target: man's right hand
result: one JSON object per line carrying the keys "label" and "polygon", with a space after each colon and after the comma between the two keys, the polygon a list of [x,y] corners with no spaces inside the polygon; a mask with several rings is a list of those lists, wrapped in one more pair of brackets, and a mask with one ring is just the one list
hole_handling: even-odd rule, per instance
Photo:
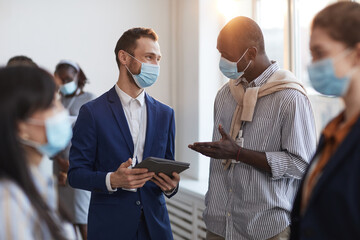
{"label": "man's right hand", "polygon": [[130,157],[126,162],[122,163],[118,169],[110,175],[110,183],[112,188],[120,188],[133,189],[140,188],[149,180],[153,178],[154,174],[153,172],[148,172],[148,170],[144,168],[131,169],[127,168],[132,165],[132,160]]}

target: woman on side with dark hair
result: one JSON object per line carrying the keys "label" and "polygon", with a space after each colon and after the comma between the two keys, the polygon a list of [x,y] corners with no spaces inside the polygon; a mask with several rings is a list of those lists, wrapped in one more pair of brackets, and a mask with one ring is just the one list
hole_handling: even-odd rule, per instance
{"label": "woman on side with dark hair", "polygon": [[69,239],[69,236],[55,212],[54,206],[49,206],[42,195],[40,187],[42,185],[30,169],[39,166],[44,155],[53,155],[65,147],[71,138],[71,126],[68,120],[68,115],[59,102],[55,102],[55,85],[52,76],[40,68],[19,66],[15,67],[0,68],[0,178],[0,239]]}
{"label": "woman on side with dark hair", "polygon": [[[58,176],[59,184],[58,188],[59,194],[59,200],[70,215],[71,220],[75,227],[78,227],[83,240],[87,240],[87,221],[90,198],[90,192],[84,190],[71,188],[67,182],[67,173],[69,165],[69,158],[70,144],[66,149],[54,158],[54,173]],[[87,81],[87,79],[83,71],[77,63],[69,60],[62,60],[56,65],[55,74],[55,78],[56,82],[59,87],[61,97],[60,98],[61,102],[68,110],[74,122],[75,121],[82,105],[95,98],[93,94],[84,91],[83,89]]]}
{"label": "woman on side with dark hair", "polygon": [[325,8],[316,15],[313,21],[311,30],[310,47],[312,58],[312,63],[308,68],[310,80],[315,90],[325,95],[341,97],[345,104],[345,109],[324,128],[317,151],[299,189],[292,212],[291,239],[314,239],[319,240],[360,239],[360,102],[360,4],[353,2],[338,2]]}

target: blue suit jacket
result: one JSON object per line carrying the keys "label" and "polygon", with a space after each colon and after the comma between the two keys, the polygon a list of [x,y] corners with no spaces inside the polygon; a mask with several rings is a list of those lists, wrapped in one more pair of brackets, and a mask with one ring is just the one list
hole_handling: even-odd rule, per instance
{"label": "blue suit jacket", "polygon": [[[291,239],[337,240],[342,239],[360,239],[360,149],[359,145],[360,141],[360,118],[356,123],[334,153],[325,167],[322,174],[313,190],[312,194],[309,200],[307,208],[303,216],[300,213],[300,207],[302,196],[303,183],[302,183],[294,203],[294,207],[291,216],[292,221],[291,226]],[[317,154],[320,154],[324,146],[324,140],[322,136],[318,147]]]}
{"label": "blue suit jacket", "polygon": [[[119,98],[114,87],[98,98],[82,106],[73,131],[72,146],[70,152],[70,166],[68,174],[69,183],[72,187],[92,191],[88,219],[88,240],[103,239],[133,239],[136,233],[142,208],[145,216],[148,229],[152,239],[172,239],[172,234],[164,197],[160,188],[150,181],[135,192],[131,192],[120,189],[111,194],[107,191],[105,180],[106,174],[117,170],[118,166],[133,156],[134,146],[126,118]],[[174,111],[169,107],[157,101],[146,94],[145,99],[147,110],[147,127],[143,158],[151,156],[170,159],[174,159],[174,148],[175,126]]]}

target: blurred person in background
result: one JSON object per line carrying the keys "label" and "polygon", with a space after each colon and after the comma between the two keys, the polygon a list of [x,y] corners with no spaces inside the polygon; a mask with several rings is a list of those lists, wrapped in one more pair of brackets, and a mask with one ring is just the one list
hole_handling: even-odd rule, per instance
{"label": "blurred person in background", "polygon": [[9,59],[7,63],[7,66],[28,66],[37,67],[37,64],[30,58],[26,56],[22,55],[18,55]]}
{"label": "blurred person in background", "polygon": [[314,88],[322,94],[332,96],[341,97],[345,104],[345,109],[326,126],[322,132],[317,151],[306,173],[294,203],[294,207],[292,212],[291,239],[314,239],[318,240],[345,239],[360,239],[360,150],[359,146],[360,138],[360,12],[360,4],[353,2],[340,2],[329,6],[318,13],[313,20],[311,29],[310,48],[312,56],[312,63],[308,66],[309,78]]}
{"label": "blurred person in background", "polygon": [[[54,172],[57,177],[58,175],[58,182],[59,200],[70,215],[71,220],[74,225],[75,229],[79,229],[81,235],[83,240],[87,240],[87,221],[90,198],[90,192],[82,189],[75,189],[69,186],[67,179],[67,173],[69,165],[69,159],[70,143],[66,149],[59,154],[54,159]],[[78,64],[70,60],[62,60],[56,65],[55,74],[54,72],[56,83],[59,88],[60,100],[64,107],[68,110],[73,122],[75,122],[82,105],[95,98],[95,96],[91,93],[84,91],[84,87],[87,82],[87,78]]]}

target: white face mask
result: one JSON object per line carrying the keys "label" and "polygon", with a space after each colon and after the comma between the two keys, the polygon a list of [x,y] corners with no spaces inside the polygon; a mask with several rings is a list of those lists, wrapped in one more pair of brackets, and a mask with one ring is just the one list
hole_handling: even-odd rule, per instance
{"label": "white face mask", "polygon": [[232,62],[228,60],[223,57],[221,57],[219,64],[220,69],[223,74],[227,77],[231,79],[238,79],[243,75],[250,65],[252,61],[250,60],[249,64],[246,67],[243,71],[239,72],[238,71],[237,67],[237,63],[244,57],[248,50],[249,49],[247,49],[237,62]]}

